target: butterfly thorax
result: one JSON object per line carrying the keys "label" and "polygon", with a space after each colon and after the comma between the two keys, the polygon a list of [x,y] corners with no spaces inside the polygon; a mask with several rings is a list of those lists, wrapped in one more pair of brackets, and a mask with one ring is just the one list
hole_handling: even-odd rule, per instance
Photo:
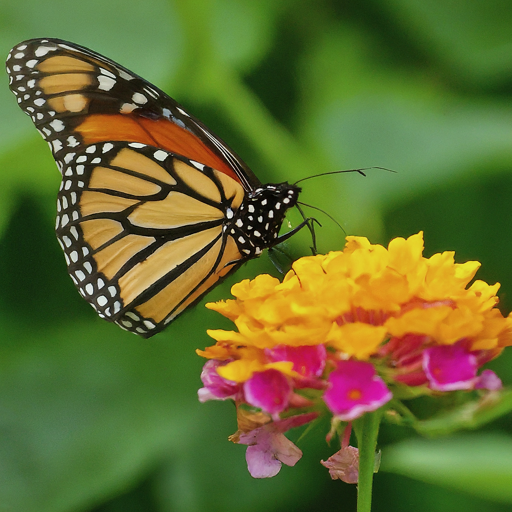
{"label": "butterfly thorax", "polygon": [[269,184],[259,187],[248,194],[227,228],[235,240],[241,253],[249,258],[259,255],[263,249],[272,247],[277,243],[280,229],[288,209],[296,205],[301,188],[291,184],[285,183],[278,184]]}

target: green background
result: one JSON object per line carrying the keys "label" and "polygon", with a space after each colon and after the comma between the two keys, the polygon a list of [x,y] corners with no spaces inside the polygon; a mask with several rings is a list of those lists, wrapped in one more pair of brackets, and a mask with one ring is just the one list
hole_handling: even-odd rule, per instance
{"label": "green background", "polygon": [[[483,265],[477,276],[491,283],[501,282],[502,311],[512,309],[512,4],[506,0],[309,0],[129,0],[0,0],[0,54],[6,56],[10,48],[26,38],[58,37],[82,44],[114,59],[164,89],[233,146],[263,182],[293,181],[320,172],[378,165],[396,171],[368,170],[366,178],[349,173],[304,182],[302,200],[325,210],[342,224],[345,233],[323,214],[315,213],[324,226],[318,233],[320,251],[342,248],[345,234],[366,235],[375,243],[425,230],[426,254],[455,249],[457,261],[479,260]],[[234,407],[223,402],[198,403],[196,395],[202,363],[193,350],[212,344],[204,329],[228,326],[218,315],[198,305],[160,335],[145,341],[99,319],[73,288],[53,232],[58,173],[46,145],[17,106],[4,75],[0,83],[0,512],[85,512],[306,511],[355,510],[355,487],[331,479],[320,463],[339,448],[325,445],[323,425],[298,442],[305,455],[295,468],[284,467],[275,479],[255,481],[246,473],[245,448],[226,441],[236,429]],[[447,439],[425,441],[406,429],[385,425],[381,431],[382,468],[375,478],[374,511],[435,511],[495,512],[512,510],[512,425],[508,415],[478,432],[462,433]],[[266,255],[245,265],[234,277],[208,295],[209,301],[229,297],[229,286],[240,279],[275,270]],[[508,386],[512,383],[511,355],[506,353],[491,364]],[[291,241],[287,250],[295,256],[307,254],[310,241],[304,232]]]}

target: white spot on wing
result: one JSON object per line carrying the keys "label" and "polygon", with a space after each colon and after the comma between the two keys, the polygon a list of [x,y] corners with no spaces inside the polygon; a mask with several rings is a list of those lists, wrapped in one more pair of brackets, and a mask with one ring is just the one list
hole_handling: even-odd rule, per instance
{"label": "white spot on wing", "polygon": [[62,149],[63,146],[61,141],[57,139],[56,139],[52,141],[52,145],[53,145],[54,152],[57,152]]}
{"label": "white spot on wing", "polygon": [[190,163],[199,170],[203,171],[205,166],[202,164],[193,160],[190,160]]}
{"label": "white spot on wing", "polygon": [[98,305],[101,307],[105,306],[108,302],[108,299],[104,296],[102,295],[98,297],[97,300]]}
{"label": "white spot on wing", "polygon": [[117,77],[114,74],[109,71],[105,69],[100,67],[100,72],[108,77],[116,79],[115,78]]}
{"label": "white spot on wing", "polygon": [[53,121],[48,124],[57,132],[64,130],[65,126],[63,122],[62,121],[58,119],[54,119]]}
{"label": "white spot on wing", "polygon": [[41,46],[34,51],[36,57],[42,57],[49,53],[50,51],[54,50],[54,48],[42,46]]}
{"label": "white spot on wing", "polygon": [[163,161],[167,158],[167,154],[166,152],[161,150],[157,150],[154,154],[154,157],[156,160]]}
{"label": "white spot on wing", "polygon": [[126,114],[130,113],[137,108],[138,108],[137,105],[129,103],[124,103],[121,107],[120,111],[121,113]]}
{"label": "white spot on wing", "polygon": [[98,89],[106,91],[110,91],[114,86],[116,84],[116,80],[108,76],[99,75],[97,78],[99,83],[98,88]]}
{"label": "white spot on wing", "polygon": [[132,99],[134,102],[141,105],[147,103],[148,100],[147,97],[140,93],[137,92],[133,94]]}
{"label": "white spot on wing", "polygon": [[79,145],[79,143],[77,139],[73,136],[69,136],[67,139],[67,145],[70,147],[75,147]]}
{"label": "white spot on wing", "polygon": [[130,81],[134,79],[135,77],[132,75],[131,75],[122,69],[117,69],[120,77],[126,80]]}

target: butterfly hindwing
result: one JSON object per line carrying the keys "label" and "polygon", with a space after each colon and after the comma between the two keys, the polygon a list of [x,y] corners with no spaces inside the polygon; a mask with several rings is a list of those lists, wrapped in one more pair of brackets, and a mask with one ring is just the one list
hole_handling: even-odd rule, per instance
{"label": "butterfly hindwing", "polygon": [[142,335],[159,331],[187,305],[197,299],[219,279],[235,268],[242,257],[233,238],[223,233],[223,224],[227,211],[237,211],[245,194],[239,184],[220,172],[154,147],[141,144],[113,141],[88,146],[63,168],[63,179],[58,198],[56,233],[65,254],[69,272],[83,297],[90,302],[100,315]]}

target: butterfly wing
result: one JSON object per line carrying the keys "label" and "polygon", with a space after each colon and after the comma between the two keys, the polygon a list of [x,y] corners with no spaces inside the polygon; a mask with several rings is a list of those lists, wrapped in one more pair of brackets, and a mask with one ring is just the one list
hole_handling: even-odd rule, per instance
{"label": "butterfly wing", "polygon": [[161,330],[188,306],[195,302],[221,278],[237,268],[243,258],[234,239],[222,231],[227,210],[236,211],[245,196],[241,185],[220,172],[165,151],[141,143],[107,142],[87,146],[84,153],[64,168],[64,177],[58,199],[57,236],[65,254],[68,270],[80,293],[94,307],[101,317],[114,321],[124,328],[143,336],[150,336]]}
{"label": "butterfly wing", "polygon": [[33,39],[20,44],[11,50],[7,59],[7,69],[10,79],[10,87],[23,111],[30,116],[42,135],[48,142],[59,167],[69,153],[81,151],[84,146],[98,142],[117,140],[143,143],[161,148],[219,170],[237,181],[248,191],[260,186],[260,182],[234,151],[176,102],[155,86],[118,64],[88,49],[72,43],[56,39]]}
{"label": "butterfly wing", "polygon": [[85,48],[55,38],[25,41],[11,50],[7,62],[11,88],[20,106],[30,117],[49,145],[63,177],[58,199],[57,236],[65,254],[69,272],[79,291],[104,318],[144,337],[149,337],[162,329],[180,313],[248,258],[248,248],[243,255],[234,228],[228,233],[223,224],[235,215],[247,192],[260,185],[258,180],[228,147],[174,101],[148,82],[115,63]]}

